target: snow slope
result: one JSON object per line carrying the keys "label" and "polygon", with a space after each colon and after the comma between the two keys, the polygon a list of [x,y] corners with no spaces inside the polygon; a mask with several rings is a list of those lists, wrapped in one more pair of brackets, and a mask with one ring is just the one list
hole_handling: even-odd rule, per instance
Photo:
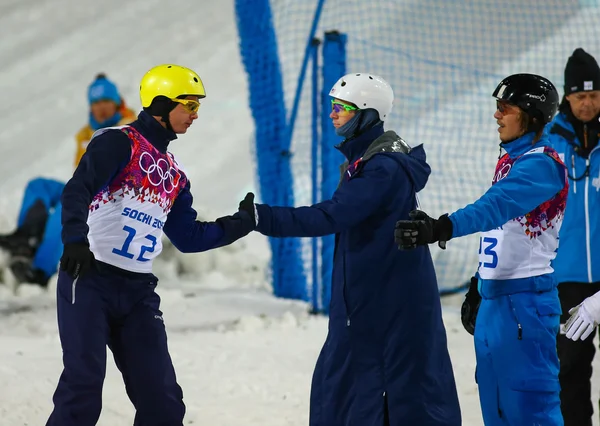
{"label": "snow slope", "polygon": [[[33,174],[65,179],[70,175],[74,148],[73,135],[87,118],[85,89],[97,72],[105,72],[118,83],[129,104],[138,109],[137,86],[144,72],[157,63],[177,62],[198,70],[209,93],[194,127],[171,147],[185,165],[192,181],[196,207],[203,217],[210,218],[233,211],[244,192],[254,188],[253,167],[250,154],[252,124],[248,108],[245,76],[240,64],[231,0],[162,1],[154,0],[0,0],[0,8],[0,110],[0,231],[12,230],[24,184]],[[231,246],[201,255],[177,256],[168,247],[156,268],[172,354],[188,408],[186,424],[218,426],[301,426],[307,424],[309,388],[313,366],[327,331],[325,318],[308,316],[304,303],[273,299],[265,275],[269,256],[265,239],[255,234]],[[9,286],[0,284],[0,426],[43,425],[52,408],[51,397],[61,370],[61,353],[56,327],[53,282],[48,292],[24,285],[15,296]],[[471,338],[461,328],[457,310],[463,296],[444,299],[449,342],[466,426],[482,425],[474,379],[474,356]],[[109,358],[101,426],[124,426],[132,423],[133,410],[125,394],[118,372]]]}

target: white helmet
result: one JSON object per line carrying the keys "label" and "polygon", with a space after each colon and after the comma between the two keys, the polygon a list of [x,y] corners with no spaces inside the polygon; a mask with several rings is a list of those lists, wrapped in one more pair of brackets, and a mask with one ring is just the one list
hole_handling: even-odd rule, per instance
{"label": "white helmet", "polygon": [[354,104],[360,109],[372,108],[378,112],[380,120],[384,121],[392,110],[394,95],[392,88],[384,79],[378,76],[366,73],[352,73],[344,76],[339,79],[330,91],[329,95],[335,98]]}

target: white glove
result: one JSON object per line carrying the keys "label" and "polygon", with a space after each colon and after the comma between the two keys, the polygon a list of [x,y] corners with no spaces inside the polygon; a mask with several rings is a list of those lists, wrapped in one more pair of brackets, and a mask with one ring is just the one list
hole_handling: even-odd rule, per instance
{"label": "white glove", "polygon": [[565,324],[564,329],[566,337],[574,341],[581,340],[585,340],[593,332],[595,328],[600,322],[600,291],[592,296],[588,297],[580,304],[570,309],[568,313],[572,315]]}

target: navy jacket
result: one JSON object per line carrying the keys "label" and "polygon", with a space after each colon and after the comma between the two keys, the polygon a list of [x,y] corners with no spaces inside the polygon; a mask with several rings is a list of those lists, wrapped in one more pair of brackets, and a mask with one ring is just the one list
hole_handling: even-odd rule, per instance
{"label": "navy jacket", "polygon": [[410,251],[399,251],[394,244],[394,227],[397,220],[409,218],[407,213],[416,208],[416,192],[425,187],[430,171],[422,145],[407,152],[405,143],[393,132],[384,132],[381,123],[358,137],[343,142],[339,147],[351,166],[342,175],[340,184],[332,199],[307,207],[292,208],[257,205],[259,220],[257,231],[275,237],[311,237],[336,234],[328,337],[317,362],[312,384],[310,426],[383,425],[386,405],[391,426],[409,425],[432,426],[457,426],[461,424],[460,411],[441,313],[439,294],[433,263],[427,246]]}
{"label": "navy jacket", "polygon": [[[76,242],[87,242],[88,227],[87,223],[88,209],[93,197],[103,188],[107,186],[130,161],[131,153],[131,144],[129,139],[121,130],[112,129],[93,138],[72,177],[66,185],[61,198],[62,204],[62,239],[64,244]],[[186,187],[180,192],[169,213],[163,231],[177,249],[183,252],[200,252],[229,244],[251,232],[254,226],[254,220],[245,212],[239,212],[232,216],[223,217],[214,222],[196,221],[197,213],[192,207],[193,199],[188,181]],[[152,116],[142,111],[137,120],[129,124],[137,130],[155,147],[161,152],[166,152],[170,141],[177,138],[175,133],[162,127]]]}

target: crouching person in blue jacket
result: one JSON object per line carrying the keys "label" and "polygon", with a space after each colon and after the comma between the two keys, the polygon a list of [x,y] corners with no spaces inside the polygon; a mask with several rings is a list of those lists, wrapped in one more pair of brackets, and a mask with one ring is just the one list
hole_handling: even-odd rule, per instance
{"label": "crouching person in blue jacket", "polygon": [[558,244],[558,233],[564,217],[568,187],[566,168],[544,134],[544,125],[552,119],[558,107],[558,93],[550,81],[537,75],[518,74],[507,77],[499,84],[493,94],[497,101],[496,119],[502,148],[507,152],[499,158],[490,188],[479,200],[449,215],[443,215],[437,220],[420,211],[411,212],[412,221],[398,221],[394,237],[401,248],[409,249],[436,242],[443,248],[449,239],[482,232],[480,244],[478,291],[481,297],[475,298],[471,288],[465,302],[471,307],[462,311],[478,317],[462,319],[466,329],[474,324],[474,338],[477,363],[476,376],[485,426],[563,425],[559,394],[559,362],[556,350],[556,340],[559,329],[561,309],[552,263]]}
{"label": "crouching person in blue jacket", "polygon": [[310,403],[310,426],[399,426],[408,425],[431,426],[460,426],[461,417],[454,377],[448,350],[433,262],[427,246],[408,252],[395,249],[392,231],[397,220],[408,217],[408,213],[416,207],[416,193],[425,186],[430,172],[422,145],[411,149],[394,131],[384,131],[383,123],[392,111],[393,90],[382,78],[368,74],[350,74],[341,78],[331,90],[332,106],[331,118],[337,134],[346,138],[338,147],[347,159],[338,188],[331,199],[308,207],[273,207],[257,203],[258,231],[271,237],[315,237],[336,234],[328,335],[314,369]]}
{"label": "crouching person in blue jacket", "polygon": [[64,245],[57,286],[57,309],[64,368],[54,395],[54,408],[47,426],[94,426],[97,422],[102,408],[102,387],[106,369],[106,346],[111,349],[116,365],[122,373],[127,393],[136,411],[134,425],[183,425],[185,407],[168,349],[159,296],[155,291],[158,279],[152,273],[153,259],[161,253],[163,232],[181,252],[200,252],[229,244],[251,232],[255,226],[254,208],[208,222],[198,222],[187,176],[175,158],[167,149],[170,142],[186,132],[198,116],[197,112],[205,92],[199,76],[188,68],[168,64],[155,67],[146,73],[140,84],[141,103],[144,109],[131,125],[102,129],[95,133],[73,176],[66,185],[62,195],[62,237]]}

